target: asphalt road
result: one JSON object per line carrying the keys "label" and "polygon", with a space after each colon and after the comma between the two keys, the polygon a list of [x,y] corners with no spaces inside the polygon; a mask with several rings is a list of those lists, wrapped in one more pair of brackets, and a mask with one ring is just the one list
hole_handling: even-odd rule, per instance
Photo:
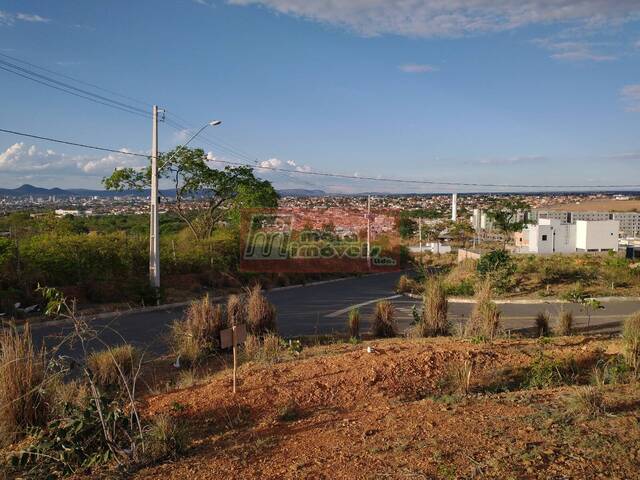
{"label": "asphalt road", "polygon": [[[285,337],[302,335],[344,332],[348,310],[353,306],[359,306],[361,313],[362,331],[366,331],[376,302],[385,297],[395,303],[399,327],[402,331],[410,324],[412,317],[412,306],[419,304],[417,300],[394,294],[394,287],[401,273],[388,273],[341,280],[315,285],[284,289],[268,292],[267,297],[277,308],[279,333]],[[154,312],[140,313],[124,313],[115,318],[90,320],[90,326],[100,332],[100,337],[105,343],[113,345],[126,341],[153,353],[166,353],[166,336],[171,323],[182,316],[184,308],[174,308]],[[541,311],[548,311],[553,318],[559,312],[560,304],[499,304],[502,314],[502,324],[505,329],[525,331],[533,327],[535,315]],[[619,330],[622,320],[628,315],[640,309],[640,301],[612,301],[606,303],[604,309],[593,312],[590,324],[590,331],[609,332]],[[33,337],[38,344],[43,341],[50,346],[56,344],[71,329],[69,325],[43,323],[32,326]],[[467,303],[450,303],[449,315],[452,322],[464,322],[474,305]],[[585,329],[587,322],[587,314],[578,305],[565,305],[565,309],[573,310],[575,325],[578,330]]]}

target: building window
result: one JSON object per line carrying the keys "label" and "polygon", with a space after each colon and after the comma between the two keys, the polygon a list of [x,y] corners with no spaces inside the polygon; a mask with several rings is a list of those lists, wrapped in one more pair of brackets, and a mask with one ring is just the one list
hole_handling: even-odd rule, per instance
{"label": "building window", "polygon": [[547,235],[542,235],[542,241],[547,241],[547,237],[548,239]]}

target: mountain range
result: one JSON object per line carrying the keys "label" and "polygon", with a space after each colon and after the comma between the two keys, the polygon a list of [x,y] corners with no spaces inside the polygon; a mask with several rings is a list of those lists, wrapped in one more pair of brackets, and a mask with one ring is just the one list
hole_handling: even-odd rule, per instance
{"label": "mountain range", "polygon": [[[75,189],[47,188],[39,187],[28,184],[26,184],[14,189],[4,188],[0,188],[0,196],[9,197],[27,197],[31,196],[38,197],[44,197],[55,196],[61,198],[74,196],[75,197],[91,197],[95,196],[108,198],[118,196],[139,196],[144,197],[149,196],[150,190],[135,190],[113,191],[107,190]],[[284,189],[277,192],[282,196],[306,197],[313,196],[323,196],[327,194],[321,190],[291,189]],[[170,197],[175,195],[174,190],[160,190],[164,196]]]}

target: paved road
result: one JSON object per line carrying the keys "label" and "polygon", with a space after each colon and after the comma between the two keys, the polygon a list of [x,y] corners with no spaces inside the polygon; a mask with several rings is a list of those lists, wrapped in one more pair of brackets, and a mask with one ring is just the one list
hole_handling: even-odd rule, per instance
{"label": "paved road", "polygon": [[[344,332],[347,312],[354,305],[359,305],[362,317],[362,330],[367,329],[376,301],[382,298],[390,298],[396,306],[398,322],[401,329],[408,327],[412,317],[411,310],[419,301],[394,294],[394,287],[401,273],[373,275],[314,285],[268,292],[267,297],[276,306],[278,313],[278,325],[281,336],[288,336],[340,332]],[[154,353],[163,353],[166,349],[164,339],[172,322],[182,316],[184,308],[174,308],[148,313],[125,313],[115,319],[91,321],[92,327],[101,332],[101,339],[110,344],[122,343],[122,338]],[[521,304],[500,304],[504,329],[512,330],[525,330],[533,326],[535,315],[540,311],[547,311],[556,317],[560,307],[556,304],[525,305]],[[613,301],[606,304],[606,309],[595,312],[592,317],[591,331],[615,331],[626,316],[640,309],[640,302],[624,301]],[[32,326],[34,338],[38,343],[44,341],[51,346],[69,330],[68,326],[45,324]],[[473,307],[467,303],[450,303],[450,317],[453,322],[464,322]],[[577,305],[567,305],[574,313],[575,324],[578,329],[586,327],[587,317]]]}

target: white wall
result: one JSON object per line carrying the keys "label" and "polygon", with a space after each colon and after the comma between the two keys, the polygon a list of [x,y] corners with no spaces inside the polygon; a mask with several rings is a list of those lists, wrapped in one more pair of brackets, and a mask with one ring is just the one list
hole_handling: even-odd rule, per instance
{"label": "white wall", "polygon": [[563,223],[559,220],[553,219],[539,219],[538,224],[530,226],[526,232],[529,243],[529,252],[542,254],[557,253],[571,253],[575,251],[575,243],[576,233],[575,226]]}
{"label": "white wall", "polygon": [[580,251],[590,251],[613,250],[617,250],[618,246],[618,241],[620,226],[620,222],[616,220],[600,221],[590,221],[578,220],[576,223],[576,249]]}

